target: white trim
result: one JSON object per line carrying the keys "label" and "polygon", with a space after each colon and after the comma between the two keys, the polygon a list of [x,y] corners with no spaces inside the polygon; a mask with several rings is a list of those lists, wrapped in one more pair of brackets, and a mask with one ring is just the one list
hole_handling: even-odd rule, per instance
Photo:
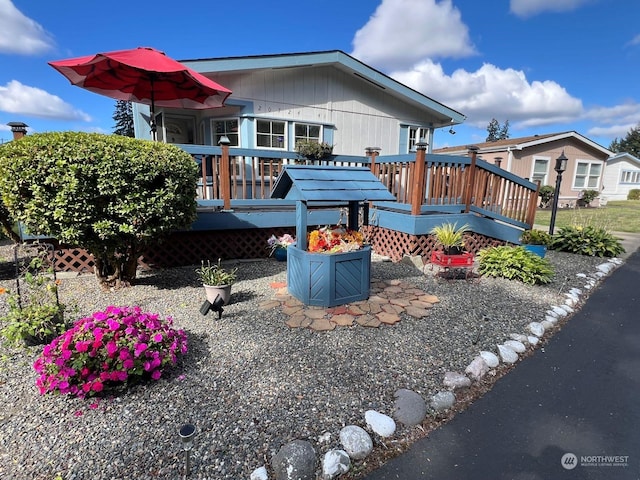
{"label": "white trim", "polygon": [[[582,159],[577,159],[575,163],[574,172],[571,189],[580,191],[583,190],[599,190],[602,177],[604,170],[604,166],[603,162],[598,161],[594,160]],[[577,186],[576,183],[578,166],[581,164],[589,164],[587,175],[585,175],[585,186]],[[600,165],[600,173],[597,179],[597,184],[594,186],[588,186],[588,179],[593,176],[591,173],[591,165]]]}
{"label": "white trim", "polygon": [[532,157],[532,159],[529,180],[535,183],[534,177],[535,173],[535,165],[538,160],[546,162],[546,167],[543,180],[541,182],[541,186],[548,185],[548,180],[551,162],[551,156],[547,156],[537,155]]}

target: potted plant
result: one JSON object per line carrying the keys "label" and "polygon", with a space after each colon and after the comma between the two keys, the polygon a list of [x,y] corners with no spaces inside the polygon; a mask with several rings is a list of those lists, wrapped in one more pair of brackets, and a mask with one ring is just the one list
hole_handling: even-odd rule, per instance
{"label": "potted plant", "polygon": [[550,234],[541,230],[531,229],[523,232],[520,237],[520,242],[524,248],[541,257],[545,256],[547,249],[551,242],[552,238]]}
{"label": "potted plant", "polygon": [[435,236],[437,242],[442,248],[445,255],[461,255],[464,251],[464,240],[463,235],[468,229],[468,225],[466,224],[458,228],[456,223],[447,223],[433,227],[430,233]]}
{"label": "potted plant", "polygon": [[287,257],[287,249],[290,245],[294,244],[296,240],[292,235],[288,234],[284,234],[284,235],[277,237],[275,235],[271,235],[267,241],[268,245],[267,249],[271,249],[270,250],[269,256],[273,256],[276,260],[281,261],[286,261]]}
{"label": "potted plant", "polygon": [[206,263],[203,260],[200,268],[196,269],[196,273],[198,277],[202,282],[206,293],[207,299],[211,304],[215,304],[218,297],[222,298],[224,305],[228,304],[231,293],[231,287],[236,280],[237,276],[237,267],[229,270],[222,267],[220,257],[217,263],[212,265],[208,259]]}
{"label": "potted plant", "polygon": [[333,145],[324,142],[320,142],[313,140],[299,140],[296,144],[296,151],[298,155],[308,160],[319,160],[332,155]]}

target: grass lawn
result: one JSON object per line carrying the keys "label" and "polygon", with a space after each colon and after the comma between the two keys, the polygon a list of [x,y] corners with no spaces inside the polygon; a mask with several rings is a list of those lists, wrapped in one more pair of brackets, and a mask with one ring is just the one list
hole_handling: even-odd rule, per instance
{"label": "grass lawn", "polygon": [[[563,226],[578,225],[584,226],[591,225],[604,228],[609,231],[618,232],[640,233],[640,201],[634,200],[628,201],[610,201],[605,207],[597,207],[591,208],[587,207],[568,209],[558,209],[556,217],[555,230]],[[550,223],[551,209],[539,209],[536,213],[535,224],[548,227]]]}

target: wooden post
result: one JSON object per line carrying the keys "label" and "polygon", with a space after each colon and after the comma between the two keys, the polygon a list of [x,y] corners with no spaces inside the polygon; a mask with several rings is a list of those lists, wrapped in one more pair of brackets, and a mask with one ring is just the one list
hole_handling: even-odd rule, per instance
{"label": "wooden post", "polygon": [[537,182],[537,187],[535,193],[531,199],[531,191],[529,195],[530,202],[528,206],[528,211],[526,221],[526,223],[530,225],[530,228],[533,228],[537,207],[537,203],[541,184],[539,179]]}
{"label": "wooden post", "polygon": [[473,192],[475,181],[476,160],[477,156],[477,152],[479,148],[475,146],[468,147],[471,158],[470,170],[467,175],[466,191],[464,192],[465,204],[465,209],[464,213],[469,213],[471,204],[473,199]]}
{"label": "wooden post", "polygon": [[379,154],[380,150],[380,148],[376,147],[368,147],[365,149],[366,155],[366,156],[370,158],[370,169],[373,174],[377,176],[376,169],[376,159]]}
{"label": "wooden post", "polygon": [[411,200],[411,215],[420,215],[426,188],[425,169],[426,150],[427,144],[420,142],[416,144],[417,148],[415,163],[414,173],[412,181]]}
{"label": "wooden post", "polygon": [[308,247],[307,240],[307,214],[308,210],[306,202],[302,201],[296,201],[296,247],[302,251],[306,251]]}
{"label": "wooden post", "polygon": [[220,163],[220,188],[223,199],[223,210],[231,210],[230,199],[231,201],[231,185],[229,149],[230,141],[226,136],[220,139],[219,144],[221,147],[222,153]]}

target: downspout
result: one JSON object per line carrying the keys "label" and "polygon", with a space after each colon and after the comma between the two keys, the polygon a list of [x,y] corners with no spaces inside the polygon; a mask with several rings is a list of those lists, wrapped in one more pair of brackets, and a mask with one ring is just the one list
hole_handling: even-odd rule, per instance
{"label": "downspout", "polygon": [[509,172],[512,172],[512,166],[513,156],[511,148],[513,147],[509,146],[507,148],[508,157],[507,158],[507,166],[506,170]]}

